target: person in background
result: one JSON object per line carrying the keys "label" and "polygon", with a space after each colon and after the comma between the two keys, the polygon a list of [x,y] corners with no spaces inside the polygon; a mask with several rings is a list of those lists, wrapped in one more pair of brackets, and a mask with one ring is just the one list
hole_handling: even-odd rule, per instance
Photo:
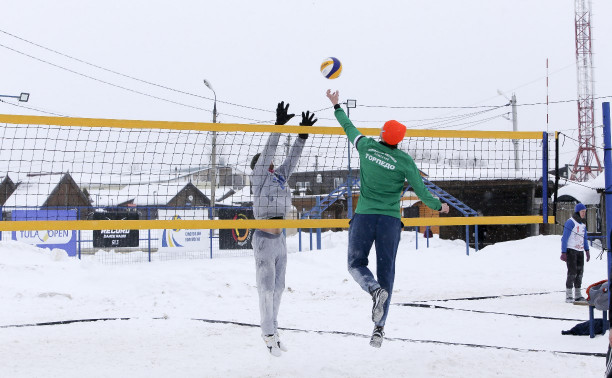
{"label": "person in background", "polygon": [[[287,351],[286,346],[280,341],[277,320],[282,294],[285,287],[285,277],[287,261],[287,252],[285,235],[280,228],[264,228],[254,231],[252,243],[256,265],[256,280],[259,298],[260,322],[262,337],[270,353],[274,356],[279,357],[282,351]],[[269,137],[262,152],[257,154],[252,158],[250,166],[252,170],[253,208],[255,219],[284,219],[291,206],[291,192],[287,182],[297,164],[309,134],[299,134],[295,140],[284,162],[276,170],[273,161],[280,138],[280,133],[272,133]],[[276,114],[276,125],[285,125],[295,114],[288,114],[289,103],[285,107],[284,102],[280,102],[277,107]],[[301,126],[312,126],[318,120],[314,118],[314,113],[302,112]]]}
{"label": "person in background", "polygon": [[584,204],[578,203],[575,207],[573,215],[565,222],[564,227],[561,246],[561,254],[560,259],[565,262],[567,266],[566,287],[566,303],[586,303],[585,299],[581,294],[581,287],[584,268],[585,253],[587,263],[590,259],[590,255],[587,237],[586,216],[587,211]]}
{"label": "person in background", "polygon": [[[379,141],[363,136],[352,123],[339,104],[339,93],[328,90],[327,96],[335,108],[334,114],[347,136],[359,153],[360,165],[360,195],[354,216],[350,221],[348,251],[348,270],[354,279],[362,289],[371,295],[373,301],[372,320],[375,325],[369,345],[377,348],[381,346],[384,334],[384,329],[394,282],[396,256],[402,228],[400,209],[400,199],[406,180],[410,184],[414,191],[424,204],[433,209],[447,214],[449,207],[432,196],[425,186],[420,173],[412,158],[397,147],[405,136],[406,126],[394,120],[387,121],[382,127]],[[368,257],[373,243],[376,247],[377,278],[368,268]]]}
{"label": "person in background", "polygon": [[[609,343],[608,350],[606,356],[606,366],[605,377],[608,378],[612,378],[612,329],[608,329],[609,337]],[[612,305],[611,303],[609,310],[612,311]]]}

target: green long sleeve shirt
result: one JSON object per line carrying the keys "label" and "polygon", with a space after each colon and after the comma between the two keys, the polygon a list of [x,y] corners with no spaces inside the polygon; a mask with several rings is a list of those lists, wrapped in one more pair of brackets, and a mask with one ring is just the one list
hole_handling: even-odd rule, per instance
{"label": "green long sleeve shirt", "polygon": [[371,138],[363,136],[359,130],[355,127],[342,109],[337,107],[334,114],[349,139],[358,151],[360,160],[360,195],[355,212],[361,214],[380,214],[400,218],[400,199],[406,179],[416,194],[426,206],[434,210],[440,210],[442,205],[440,201],[432,196],[425,186],[419,171],[412,158],[406,153],[398,149],[393,149],[376,141]]}

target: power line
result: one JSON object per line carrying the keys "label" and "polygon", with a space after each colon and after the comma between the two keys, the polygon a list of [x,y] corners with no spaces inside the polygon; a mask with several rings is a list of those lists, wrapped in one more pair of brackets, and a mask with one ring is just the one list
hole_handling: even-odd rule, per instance
{"label": "power line", "polygon": [[[47,47],[0,29],[0,33],[4,34],[24,42],[67,58],[123,77],[153,86],[178,93],[212,101],[211,98],[181,90],[145,80],[110,69],[101,66]],[[0,43],[0,46],[22,55],[38,61],[86,78],[108,85],[134,93],[193,109],[205,111],[210,113],[210,110],[150,94],[129,88],[90,76],[45,60],[4,45]],[[402,106],[380,105],[359,105],[365,108],[406,109],[489,109],[493,110],[502,107],[493,105],[469,106]],[[219,102],[228,105],[248,109],[273,113],[273,110],[258,108],[219,100]],[[251,121],[257,124],[270,123],[270,120],[261,120],[225,113],[221,114],[235,118]],[[456,116],[426,119],[402,121],[403,122],[421,122],[425,120],[451,119]],[[547,105],[546,101],[531,103],[517,104],[517,106],[526,106]],[[548,104],[553,104],[573,102],[578,101],[573,99],[548,102]],[[612,96],[600,96],[593,99],[603,99],[612,97]],[[355,121],[364,123],[369,122],[379,123],[383,121]],[[328,109],[331,107],[327,107],[314,111],[317,112]],[[322,120],[333,120],[333,118],[319,118]],[[524,86],[532,83],[538,80],[535,80],[531,82],[523,85]],[[32,108],[32,110],[41,111],[36,109]],[[42,111],[40,112],[51,114],[47,112]],[[464,117],[460,114],[459,118]]]}
{"label": "power line", "polygon": [[[213,112],[210,110],[195,106],[186,104],[176,101],[153,95],[129,88],[116,84],[88,75],[79,72],[42,59],[1,44],[0,46],[19,54],[38,61],[77,75],[114,87],[144,96],[152,98],[174,104],[211,113]],[[251,118],[234,115],[226,113],[219,113],[231,117],[258,122],[259,120]]]}
{"label": "power line", "polygon": [[[517,104],[517,106],[530,106],[541,105],[545,105],[548,103],[544,102],[536,102],[534,103],[529,103]],[[579,101],[576,99],[571,99],[570,100],[566,100],[552,101],[548,102],[549,104],[566,103]],[[602,96],[594,97],[593,100],[597,100],[601,99],[612,98],[612,95],[605,95],[607,96]]]}
{"label": "power line", "polygon": [[0,102],[3,103],[10,105],[35,111],[51,115],[63,117],[69,117],[69,116],[52,112],[43,110],[28,106],[16,104],[2,100],[0,98]]}
{"label": "power line", "polygon": [[474,109],[491,108],[495,108],[500,107],[495,105],[487,106],[432,106],[398,106],[376,105],[359,105],[367,108],[377,108],[400,109]]}
{"label": "power line", "polygon": [[[17,39],[40,48],[79,62],[120,76],[124,77],[150,85],[183,94],[212,101],[214,100],[208,97],[196,94],[173,88],[152,82],[121,73],[86,61],[61,52],[28,40],[10,33],[1,29],[0,32]],[[267,112],[273,112],[272,110],[264,109],[243,105],[228,102],[220,100],[217,100],[217,102],[233,106]]]}

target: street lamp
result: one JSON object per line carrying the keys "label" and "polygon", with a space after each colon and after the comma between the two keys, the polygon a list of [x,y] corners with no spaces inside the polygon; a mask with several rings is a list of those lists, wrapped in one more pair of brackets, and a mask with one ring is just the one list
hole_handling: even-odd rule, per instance
{"label": "street lamp", "polygon": [[21,102],[28,102],[29,98],[29,93],[22,93],[18,96],[6,95],[0,95],[0,97],[12,98],[16,98]]}
{"label": "street lamp", "polygon": [[[216,131],[212,131],[212,140],[211,163],[211,167],[212,171],[211,176],[211,212],[210,216],[213,220],[213,213],[215,202],[216,173]],[[211,84],[207,79],[202,80],[206,86],[213,92],[214,96],[213,119],[213,123],[216,123],[217,110],[216,103],[216,93]]]}
{"label": "street lamp", "polygon": [[217,108],[216,107],[216,93],[211,84],[207,79],[204,79],[203,81],[206,86],[213,91],[214,97],[213,117],[213,123],[216,123]]}
{"label": "street lamp", "polygon": [[350,117],[350,109],[352,108],[356,108],[356,100],[354,99],[347,99],[345,104],[347,108],[347,117],[351,118]]}

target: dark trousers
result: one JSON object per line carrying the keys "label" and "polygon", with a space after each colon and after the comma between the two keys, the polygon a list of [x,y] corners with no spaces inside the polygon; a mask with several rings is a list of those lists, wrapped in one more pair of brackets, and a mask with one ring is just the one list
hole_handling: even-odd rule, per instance
{"label": "dark trousers", "polygon": [[571,289],[573,287],[577,288],[581,288],[581,286],[584,268],[584,252],[568,248],[566,254],[567,273],[566,286],[567,289]]}
{"label": "dark trousers", "polygon": [[[401,219],[390,216],[371,214],[355,214],[350,223],[349,232],[348,259],[348,270],[357,283],[368,293],[379,287],[383,288],[390,294],[384,306],[384,314],[382,318],[376,325],[381,326],[385,325],[392,293],[395,273],[395,262],[402,226]],[[373,243],[376,249],[376,280],[368,267],[368,258]]]}

